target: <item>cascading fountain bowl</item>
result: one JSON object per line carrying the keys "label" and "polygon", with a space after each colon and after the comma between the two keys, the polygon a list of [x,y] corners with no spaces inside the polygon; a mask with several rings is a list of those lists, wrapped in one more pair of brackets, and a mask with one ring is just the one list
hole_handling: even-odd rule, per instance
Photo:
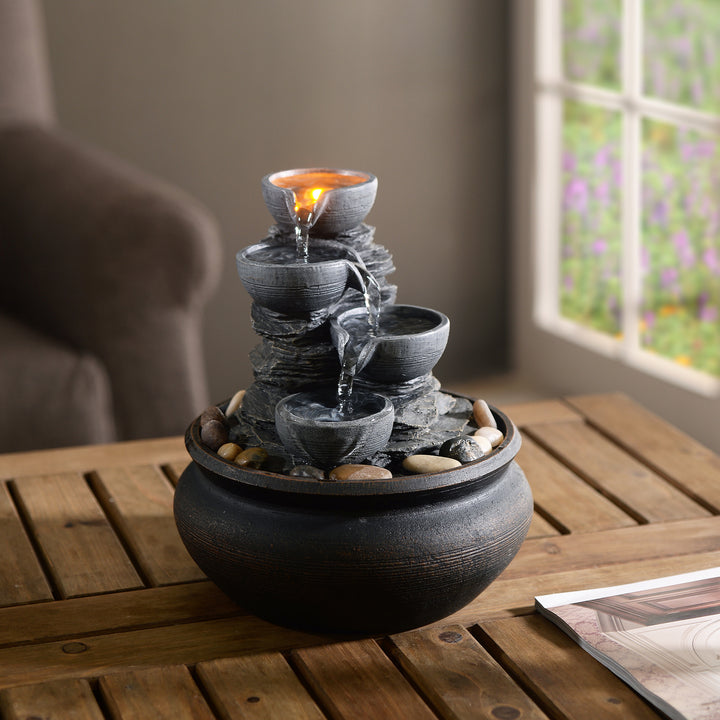
{"label": "cascading fountain bowl", "polygon": [[368,334],[365,308],[352,308],[331,319],[331,336],[336,347],[347,348],[353,336],[360,336],[366,346],[358,353],[357,372],[367,379],[382,383],[401,383],[430,373],[443,354],[448,340],[450,324],[447,316],[437,310],[410,305],[393,305],[384,309],[380,321],[377,336]]}
{"label": "cascading fountain bowl", "polygon": [[266,242],[252,245],[239,251],[236,256],[237,270],[243,286],[258,305],[280,313],[306,313],[325,308],[338,301],[349,286],[358,281],[352,270],[352,251],[337,242],[314,240],[309,260],[305,262],[295,259],[295,248]]}
{"label": "cascading fountain bowl", "polygon": [[532,498],[526,479],[514,460],[520,445],[520,437],[508,416],[492,408],[499,429],[506,439],[485,458],[448,471],[365,481],[325,482],[242,468],[208,450],[201,441],[199,418],[192,423],[186,434],[186,445],[193,461],[181,476],[175,495],[175,514],[178,530],[192,557],[209,578],[248,611],[277,624],[313,631],[346,634],[390,633],[417,627],[442,619],[470,602],[500,574],[517,552],[527,532],[532,514]]}
{"label": "cascading fountain bowl", "polygon": [[354,411],[351,417],[346,417],[337,410],[337,392],[333,389],[325,392],[302,392],[285,397],[276,406],[275,413],[277,430],[283,445],[300,457],[305,456],[321,468],[332,468],[341,464],[364,460],[385,448],[392,432],[394,417],[394,408],[390,400],[381,395],[368,393],[356,396],[353,403]]}
{"label": "cascading fountain bowl", "polygon": [[291,211],[293,200],[292,191],[280,185],[283,181],[292,178],[315,177],[321,185],[325,176],[332,176],[335,180],[344,178],[350,184],[326,191],[323,211],[313,227],[313,233],[320,237],[331,237],[351,229],[362,223],[374,204],[377,191],[377,179],[373,174],[357,171],[322,168],[305,168],[277,172],[266,175],[262,180],[262,191],[265,204],[278,225],[281,229],[294,230],[295,224]]}

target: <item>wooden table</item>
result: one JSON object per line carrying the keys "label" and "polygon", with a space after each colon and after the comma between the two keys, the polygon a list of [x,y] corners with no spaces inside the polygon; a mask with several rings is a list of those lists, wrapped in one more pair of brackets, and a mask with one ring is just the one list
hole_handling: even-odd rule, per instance
{"label": "wooden table", "polygon": [[529,536],[507,571],[469,606],[434,626],[390,637],[346,640],[286,630],[261,621],[229,602],[197,569],[178,540],[171,512],[173,485],[188,460],[180,438],[0,456],[0,712],[2,718],[319,718],[488,718],[495,720],[539,718],[659,718],[642,699],[533,610],[534,595],[614,584],[716,566],[720,563],[720,458],[622,395],[597,395],[504,407],[523,432],[524,442],[519,459],[533,490],[537,509]]}

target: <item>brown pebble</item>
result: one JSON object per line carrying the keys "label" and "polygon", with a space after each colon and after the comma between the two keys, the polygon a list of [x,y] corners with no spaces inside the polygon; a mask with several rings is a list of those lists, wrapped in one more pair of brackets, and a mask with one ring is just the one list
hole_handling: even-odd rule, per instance
{"label": "brown pebble", "polygon": [[245,467],[259,469],[268,458],[268,454],[265,449],[258,447],[252,447],[244,450],[235,457],[235,464]]}
{"label": "brown pebble", "polygon": [[463,464],[455,459],[446,457],[422,454],[417,454],[406,457],[403,461],[402,465],[404,469],[412,473],[420,474],[445,471],[459,467]]}
{"label": "brown pebble", "polygon": [[242,452],[242,448],[238,445],[236,443],[228,442],[219,447],[217,451],[218,455],[229,461],[233,461],[240,452]]}
{"label": "brown pebble", "polygon": [[239,410],[242,405],[246,390],[242,389],[235,393],[229,402],[226,408],[225,413],[228,417],[232,415]]}
{"label": "brown pebble", "polygon": [[200,436],[203,443],[209,448],[214,451],[218,450],[222,445],[228,442],[228,429],[224,424],[216,420],[209,420],[201,425],[201,429]]}
{"label": "brown pebble", "polygon": [[226,425],[227,423],[227,418],[223,412],[219,407],[212,405],[204,410],[200,416],[200,423],[201,427],[212,421],[216,421]]}
{"label": "brown pebble", "polygon": [[335,481],[390,479],[393,477],[391,472],[385,468],[371,465],[355,464],[344,464],[333,469],[329,475],[329,479]]}
{"label": "brown pebble", "polygon": [[478,427],[488,427],[497,428],[497,424],[495,418],[490,409],[486,401],[478,398],[473,405],[473,415]]}

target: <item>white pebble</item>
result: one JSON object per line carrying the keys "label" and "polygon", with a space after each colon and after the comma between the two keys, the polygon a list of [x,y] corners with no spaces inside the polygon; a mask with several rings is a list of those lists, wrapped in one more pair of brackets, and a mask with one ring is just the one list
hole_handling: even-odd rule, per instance
{"label": "white pebble", "polygon": [[478,427],[490,427],[497,428],[497,423],[486,401],[478,398],[473,404],[473,415]]}
{"label": "white pebble", "polygon": [[233,414],[241,407],[244,396],[247,390],[243,389],[235,393],[228,404],[228,405],[224,414],[228,417]]}
{"label": "white pebble", "polygon": [[489,454],[492,450],[492,446],[491,441],[487,438],[481,435],[474,434],[474,435],[470,437],[477,444],[484,455]]}
{"label": "white pebble", "polygon": [[503,433],[497,428],[485,426],[478,429],[473,435],[475,438],[479,437],[483,437],[490,441],[492,447],[495,447],[502,443],[504,439]]}

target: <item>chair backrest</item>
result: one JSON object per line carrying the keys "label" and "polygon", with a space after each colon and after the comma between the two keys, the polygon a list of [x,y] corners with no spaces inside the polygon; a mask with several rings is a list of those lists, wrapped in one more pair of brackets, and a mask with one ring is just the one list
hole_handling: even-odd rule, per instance
{"label": "chair backrest", "polygon": [[48,124],[54,122],[55,117],[45,40],[43,16],[37,0],[0,0],[0,126],[19,121],[26,121]]}

